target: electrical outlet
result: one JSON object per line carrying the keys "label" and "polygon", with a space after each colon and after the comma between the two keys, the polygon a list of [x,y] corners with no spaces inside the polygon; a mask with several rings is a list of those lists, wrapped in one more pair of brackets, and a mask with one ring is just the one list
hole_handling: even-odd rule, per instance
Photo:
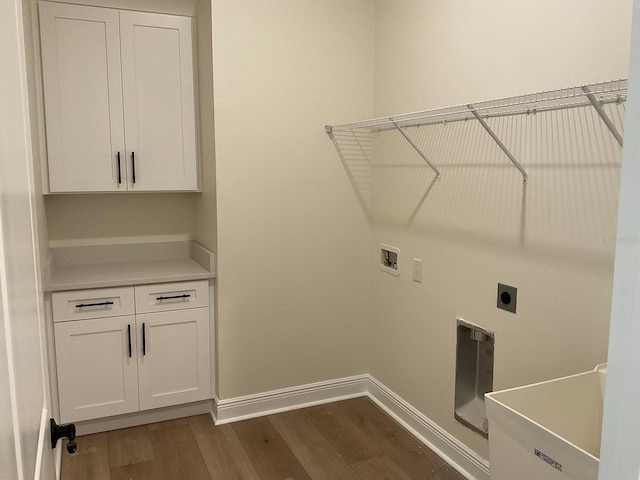
{"label": "electrical outlet", "polygon": [[423,261],[420,259],[414,258],[413,261],[413,279],[415,282],[422,283],[423,279]]}
{"label": "electrical outlet", "polygon": [[497,295],[497,307],[516,314],[517,294],[517,288],[515,287],[499,283],[498,282]]}

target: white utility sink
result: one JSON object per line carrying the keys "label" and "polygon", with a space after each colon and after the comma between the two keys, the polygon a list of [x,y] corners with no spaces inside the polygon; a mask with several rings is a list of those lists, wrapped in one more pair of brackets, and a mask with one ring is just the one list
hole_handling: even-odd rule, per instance
{"label": "white utility sink", "polygon": [[490,464],[491,480],[597,480],[598,474],[606,368],[606,364],[597,367],[592,371],[531,385],[486,394],[486,406],[489,423]]}

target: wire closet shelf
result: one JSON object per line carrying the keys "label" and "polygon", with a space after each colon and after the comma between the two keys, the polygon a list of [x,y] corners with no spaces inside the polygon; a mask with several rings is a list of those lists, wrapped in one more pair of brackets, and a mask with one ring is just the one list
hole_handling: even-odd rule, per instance
{"label": "wire closet shelf", "polygon": [[528,175],[526,171],[487,123],[487,119],[517,115],[534,115],[541,112],[584,107],[593,107],[605,125],[619,144],[624,145],[622,136],[603,108],[605,104],[626,102],[627,97],[628,79],[616,80],[510,97],[397,115],[337,125],[326,125],[325,130],[332,140],[340,154],[340,148],[334,135],[346,132],[366,131],[374,133],[397,129],[411,146],[435,172],[440,179],[440,171],[408,136],[405,131],[408,127],[415,127],[472,120],[477,120],[497,144],[522,175],[524,184],[528,182]]}

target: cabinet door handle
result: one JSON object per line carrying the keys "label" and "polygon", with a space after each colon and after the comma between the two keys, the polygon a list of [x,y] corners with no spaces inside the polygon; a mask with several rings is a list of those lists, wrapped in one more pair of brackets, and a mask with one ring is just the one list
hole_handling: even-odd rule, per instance
{"label": "cabinet door handle", "polygon": [[131,326],[129,323],[127,327],[128,341],[128,355],[130,359],[132,356],[132,351],[131,332]]}
{"label": "cabinet door handle", "polygon": [[135,184],[136,182],[136,177],[135,158],[135,152],[132,151],[131,155],[132,163],[132,183]]}
{"label": "cabinet door handle", "polygon": [[189,298],[192,296],[189,294],[182,294],[184,295],[165,296],[161,296],[156,298],[157,301],[167,300],[170,299]]}
{"label": "cabinet door handle", "polygon": [[117,160],[118,178],[118,184],[119,186],[122,182],[121,175],[121,162],[120,153],[118,150],[117,155]]}
{"label": "cabinet door handle", "polygon": [[145,323],[143,323],[142,326],[142,338],[143,356],[147,355],[146,354],[146,332]]}
{"label": "cabinet door handle", "polygon": [[76,304],[75,307],[78,308],[88,307],[103,306],[113,305],[115,303],[112,301],[106,301],[104,302],[92,303],[86,304],[80,303],[82,304]]}

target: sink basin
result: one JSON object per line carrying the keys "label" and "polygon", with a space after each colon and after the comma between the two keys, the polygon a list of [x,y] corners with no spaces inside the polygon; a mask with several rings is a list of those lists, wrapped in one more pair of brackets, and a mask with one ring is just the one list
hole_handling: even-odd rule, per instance
{"label": "sink basin", "polygon": [[491,480],[597,480],[598,475],[604,392],[606,376],[606,365],[600,365],[592,371],[535,384],[486,394],[486,406],[489,425],[490,468]]}

